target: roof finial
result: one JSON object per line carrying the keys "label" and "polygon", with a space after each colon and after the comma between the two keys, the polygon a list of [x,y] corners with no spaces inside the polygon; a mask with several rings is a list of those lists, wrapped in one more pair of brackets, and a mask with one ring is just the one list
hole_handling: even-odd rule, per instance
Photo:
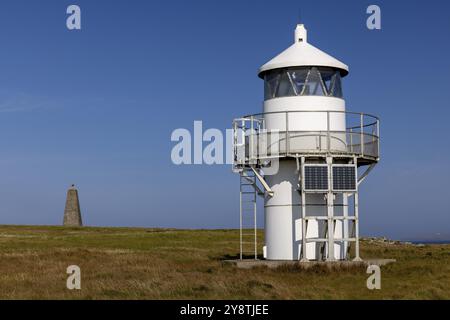
{"label": "roof finial", "polygon": [[300,43],[307,42],[307,31],[304,26],[303,24],[298,24],[295,30],[295,43]]}

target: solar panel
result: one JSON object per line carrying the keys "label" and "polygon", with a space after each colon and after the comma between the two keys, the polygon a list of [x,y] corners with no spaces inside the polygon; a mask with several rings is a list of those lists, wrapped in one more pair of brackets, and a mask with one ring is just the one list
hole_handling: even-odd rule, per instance
{"label": "solar panel", "polygon": [[333,176],[333,190],[340,191],[352,191],[356,190],[356,170],[355,166],[332,166]]}
{"label": "solar panel", "polygon": [[304,184],[305,190],[328,190],[328,166],[306,165],[304,167]]}

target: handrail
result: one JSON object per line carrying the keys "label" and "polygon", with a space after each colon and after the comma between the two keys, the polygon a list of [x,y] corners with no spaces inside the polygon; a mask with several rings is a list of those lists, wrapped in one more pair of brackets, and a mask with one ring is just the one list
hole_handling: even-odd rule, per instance
{"label": "handrail", "polygon": [[[259,113],[245,116],[234,120],[234,130],[243,129],[243,136],[248,136],[247,142],[243,141],[244,152],[237,163],[258,163],[258,161],[275,157],[287,157],[302,154],[346,154],[353,157],[361,157],[365,163],[371,163],[379,161],[380,144],[379,131],[379,118],[373,115],[360,112],[325,110],[287,110]],[[320,120],[320,130],[306,130],[301,127],[296,128],[295,121],[290,123],[294,118],[288,119],[292,115],[300,114],[303,113],[326,114],[326,119]],[[264,137],[272,135],[271,130],[267,130],[266,121],[271,118],[267,115],[283,115],[275,121],[281,121],[280,127],[274,134],[281,134],[276,141],[271,141],[270,146],[285,141],[276,154],[270,151],[271,156],[268,156],[268,150],[263,150],[269,146],[264,144],[260,145],[260,141],[266,141]],[[345,118],[345,124],[349,123],[353,125],[339,130],[332,129],[331,114],[343,114]],[[234,158],[238,157],[237,153],[238,149],[234,148]],[[309,140],[301,140],[315,138],[316,143]]]}
{"label": "handrail", "polygon": [[246,115],[241,118],[246,118],[246,119],[252,116],[254,117],[259,116],[263,116],[268,114],[287,113],[306,113],[310,112],[315,113],[341,113],[348,114],[361,115],[380,120],[377,116],[368,113],[358,112],[347,111],[333,110],[288,110],[284,111],[277,111],[265,112],[247,115]]}
{"label": "handrail", "polygon": [[[245,116],[238,119],[244,119],[248,120],[252,119],[252,121],[256,120],[261,120],[267,115],[280,114],[285,114],[286,117],[293,113],[325,113],[328,115],[331,113],[336,114],[334,113],[339,113],[347,115],[355,115],[360,117],[360,124],[356,126],[351,126],[346,128],[347,130],[358,129],[362,130],[365,128],[379,126],[380,119],[376,116],[371,114],[359,112],[326,110],[288,110],[286,111],[275,111],[259,113],[249,115],[245,115]],[[369,120],[364,121],[366,117]],[[367,121],[371,121],[368,123],[363,123]],[[261,117],[260,119],[257,117]]]}

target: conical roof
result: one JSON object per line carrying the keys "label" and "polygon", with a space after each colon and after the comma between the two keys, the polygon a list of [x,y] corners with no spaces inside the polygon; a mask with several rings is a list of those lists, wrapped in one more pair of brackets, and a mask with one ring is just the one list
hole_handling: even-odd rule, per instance
{"label": "conical roof", "polygon": [[262,66],[259,70],[258,75],[262,78],[264,72],[275,69],[291,67],[310,66],[315,66],[330,67],[338,69],[341,71],[341,75],[344,76],[348,74],[348,66],[340,61],[308,43],[307,40],[307,32],[302,23],[296,26],[295,35],[295,43],[271,60]]}

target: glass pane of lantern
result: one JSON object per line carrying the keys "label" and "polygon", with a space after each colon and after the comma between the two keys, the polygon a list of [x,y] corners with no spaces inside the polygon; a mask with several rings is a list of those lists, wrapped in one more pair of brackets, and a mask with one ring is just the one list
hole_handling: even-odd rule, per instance
{"label": "glass pane of lantern", "polygon": [[331,96],[342,98],[343,96],[341,83],[341,79],[340,72],[338,71],[336,71],[333,77],[332,82]]}
{"label": "glass pane of lantern", "polygon": [[280,76],[278,71],[276,70],[274,71],[269,73],[265,75],[265,100],[267,100],[275,97],[276,90],[278,86]]}
{"label": "glass pane of lantern", "polygon": [[304,95],[312,95],[321,96],[325,95],[324,88],[323,88],[321,79],[320,74],[317,68],[313,67],[310,71],[308,77],[307,76],[306,89]]}
{"label": "glass pane of lantern", "polygon": [[319,68],[319,71],[322,78],[322,80],[325,86],[326,94],[327,95],[331,95],[332,83],[333,77],[335,76],[335,72],[333,69],[329,68]]}
{"label": "glass pane of lantern", "polygon": [[288,76],[287,71],[283,71],[283,72],[280,77],[280,81],[277,92],[276,96],[278,97],[293,96],[295,95],[294,90],[292,86],[291,82]]}
{"label": "glass pane of lantern", "polygon": [[303,91],[305,84],[306,78],[308,73],[308,69],[303,68],[303,69],[292,70],[288,72],[294,85],[297,95],[301,95]]}

